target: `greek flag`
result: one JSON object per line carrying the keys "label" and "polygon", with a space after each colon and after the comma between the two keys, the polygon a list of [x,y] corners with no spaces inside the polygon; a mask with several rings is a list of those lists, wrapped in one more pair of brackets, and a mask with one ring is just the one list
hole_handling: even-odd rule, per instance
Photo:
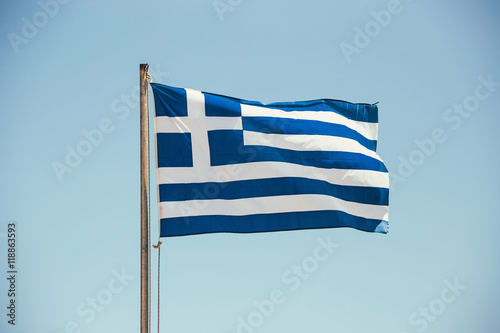
{"label": "greek flag", "polygon": [[330,99],[266,104],[192,90],[151,83],[154,95],[156,151],[160,237],[222,232],[246,233],[318,228],[349,227],[364,231],[388,233],[388,208],[389,180],[387,168],[376,152],[378,125],[378,110],[376,105],[351,103]]}

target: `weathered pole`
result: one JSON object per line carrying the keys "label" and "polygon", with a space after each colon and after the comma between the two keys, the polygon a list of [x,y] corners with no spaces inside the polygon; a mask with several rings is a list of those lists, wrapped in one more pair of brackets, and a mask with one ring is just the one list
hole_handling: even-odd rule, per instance
{"label": "weathered pole", "polygon": [[148,91],[148,64],[140,64],[140,155],[141,179],[140,183],[141,199],[141,267],[141,325],[141,333],[150,333],[150,308],[151,304],[150,299],[150,193],[149,146],[149,114]]}

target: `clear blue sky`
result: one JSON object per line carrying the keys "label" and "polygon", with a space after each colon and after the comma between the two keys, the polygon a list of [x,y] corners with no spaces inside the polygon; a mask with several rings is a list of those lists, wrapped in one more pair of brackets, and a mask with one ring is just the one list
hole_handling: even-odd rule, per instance
{"label": "clear blue sky", "polygon": [[[328,98],[379,104],[379,152],[391,174],[390,233],[386,235],[366,233],[350,229],[329,229],[243,235],[217,234],[164,239],[162,249],[161,332],[190,333],[306,333],[499,332],[500,285],[498,196],[500,73],[499,2],[488,0],[469,1],[391,0],[364,1],[207,0],[131,1],[2,1],[0,8],[1,97],[0,102],[1,195],[0,218],[0,332],[139,332],[139,110],[136,101],[139,63],[149,62],[156,82],[264,102],[289,101]],[[6,232],[9,220],[17,224],[16,326],[7,324],[8,289]],[[338,244],[324,260],[316,259],[318,239]],[[152,292],[156,294],[156,252],[152,250]],[[157,238],[156,203],[152,203],[152,242]],[[79,149],[87,154],[80,159],[67,157],[69,151]],[[153,296],[152,329],[156,331],[156,300]],[[85,144],[88,133],[94,133],[94,143]],[[298,273],[294,265],[310,271]],[[53,169],[65,165],[64,172]]]}

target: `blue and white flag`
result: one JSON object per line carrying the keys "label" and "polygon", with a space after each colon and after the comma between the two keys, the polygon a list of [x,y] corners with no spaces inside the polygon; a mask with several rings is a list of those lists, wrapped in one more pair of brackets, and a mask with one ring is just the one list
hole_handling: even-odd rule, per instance
{"label": "blue and white flag", "polygon": [[161,237],[220,232],[246,233],[318,228],[349,227],[365,231],[388,233],[389,172],[376,152],[378,125],[378,110],[376,105],[351,103],[328,99],[299,102],[265,104],[192,90],[152,83],[154,97],[158,200]]}

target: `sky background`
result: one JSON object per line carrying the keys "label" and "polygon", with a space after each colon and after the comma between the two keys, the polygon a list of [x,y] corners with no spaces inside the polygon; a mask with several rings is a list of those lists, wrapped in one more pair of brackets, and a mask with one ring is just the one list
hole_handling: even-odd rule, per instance
{"label": "sky background", "polygon": [[[500,2],[492,0],[395,1],[187,0],[149,1],[28,1],[1,0],[0,11],[0,106],[1,192],[0,221],[0,332],[139,332],[140,294],[139,108],[136,101],[140,63],[149,63],[154,82],[264,102],[295,101],[324,98],[379,104],[379,132],[378,151],[391,173],[390,230],[388,235],[367,233],[349,229],[325,229],[253,234],[213,234],[163,239],[161,262],[161,332],[190,333],[236,333],[303,332],[330,333],[499,332],[500,284],[498,196],[500,72]],[[17,239],[16,326],[7,324],[7,224],[15,222]],[[286,279],[294,265],[313,262],[319,238],[339,245],[325,260],[318,263],[296,289]],[[156,250],[152,250],[152,332],[156,332]],[[157,241],[156,190],[152,171],[152,240]],[[87,155],[67,166],[68,151],[87,148]],[[103,137],[89,146],[85,135],[98,129]],[[269,310],[273,292],[281,293],[281,302]],[[66,165],[65,173],[56,172],[54,166]]]}

